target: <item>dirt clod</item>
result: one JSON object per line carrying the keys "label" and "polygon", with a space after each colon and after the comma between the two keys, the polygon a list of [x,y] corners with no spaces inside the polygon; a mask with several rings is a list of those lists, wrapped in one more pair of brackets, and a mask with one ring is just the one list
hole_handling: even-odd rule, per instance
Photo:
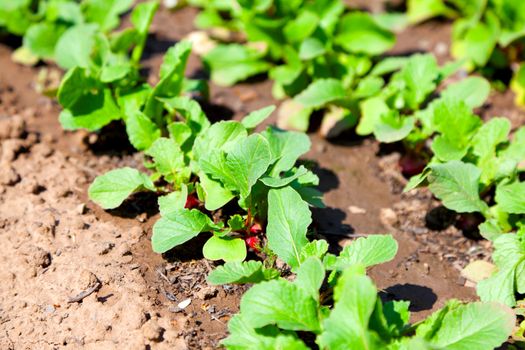
{"label": "dirt clod", "polygon": [[161,327],[159,325],[156,321],[151,319],[146,322],[142,327],[142,331],[145,338],[151,341],[158,342],[162,341],[162,336],[165,330]]}

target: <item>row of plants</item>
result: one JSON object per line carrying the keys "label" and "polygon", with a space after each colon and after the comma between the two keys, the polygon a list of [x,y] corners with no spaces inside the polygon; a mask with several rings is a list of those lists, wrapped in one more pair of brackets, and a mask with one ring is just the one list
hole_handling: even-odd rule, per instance
{"label": "row of plants", "polygon": [[[206,259],[226,261],[211,273],[208,281],[215,284],[240,283],[255,284],[242,299],[240,313],[229,322],[230,336],[223,343],[228,348],[245,348],[257,344],[264,348],[304,349],[315,344],[323,348],[444,348],[449,349],[494,348],[506,340],[515,323],[515,316],[504,306],[487,302],[464,305],[454,300],[426,321],[409,326],[408,302],[381,303],[373,284],[364,272],[367,267],[392,259],[398,249],[393,237],[378,235],[360,239],[348,246],[337,256],[329,253],[326,240],[308,241],[312,206],[323,207],[321,194],[316,188],[320,179],[298,159],[310,149],[310,141],[304,133],[270,127],[259,133],[254,129],[273,112],[274,106],[253,112],[240,121],[210,123],[197,101],[190,98],[188,92],[206,93],[205,83],[186,79],[184,73],[191,46],[188,42],[182,42],[166,51],[156,86],[149,85],[141,75],[140,60],[158,2],[139,3],[130,14],[132,27],[115,32],[119,16],[132,6],[129,1],[50,1],[21,1],[0,7],[0,26],[14,34],[25,35],[23,49],[40,58],[55,60],[61,67],[68,68],[56,96],[63,109],[59,119],[66,130],[84,129],[95,131],[116,120],[124,123],[131,145],[144,153],[144,170],[129,168],[116,169],[97,177],[89,189],[89,197],[105,209],[117,208],[134,193],[148,191],[156,193],[161,217],[153,226],[152,249],[161,254],[201,234],[207,234],[209,238],[202,248]],[[372,67],[372,57],[391,47],[392,35],[365,13],[346,13],[340,1],[304,2],[241,1],[239,23],[253,23],[257,28],[242,29],[263,37],[257,26],[279,30],[285,24],[294,44],[267,43],[274,62],[294,55],[293,50],[304,46],[299,73],[307,82],[294,97],[294,101],[318,101],[301,116],[303,128],[313,110],[327,108],[342,111],[344,125],[357,124],[356,116],[363,112],[358,128],[363,135],[372,133],[384,141],[408,140],[407,149],[421,150],[421,142],[440,130],[433,121],[434,112],[448,107],[447,93],[420,110],[437,85],[455,69],[454,65],[438,67],[433,57],[427,55],[383,60]],[[215,60],[211,51],[206,62],[237,62],[221,74],[235,77],[239,70],[265,63],[266,56],[257,56],[256,62],[238,62],[234,53],[261,52],[242,45],[217,47]],[[47,41],[51,55],[39,56],[27,38],[33,26],[66,26],[63,32]],[[488,95],[485,80],[470,78],[447,88],[452,99],[472,87]],[[35,15],[24,30],[13,30],[8,19],[27,10]],[[460,110],[468,110],[482,104],[476,92],[464,96]],[[411,183],[432,182],[438,160],[429,162],[425,177]],[[272,66],[272,75],[298,70],[291,61],[285,66]],[[261,17],[270,9],[284,16],[276,23]],[[306,59],[304,53],[319,50],[319,42],[327,45],[326,50]],[[309,36],[300,37],[313,22],[315,26],[308,34],[318,42],[304,43]],[[456,146],[454,136],[443,136],[445,148]],[[281,81],[274,90],[290,91],[291,85]],[[520,260],[512,268],[513,284],[521,267]],[[66,21],[72,13],[81,13],[78,21]],[[363,27],[363,37],[348,44]],[[285,263],[285,268],[276,269],[278,259]],[[279,51],[292,47],[287,57]],[[490,295],[486,300],[501,300],[499,296]],[[488,313],[483,322],[471,322]],[[249,250],[255,260],[246,261]],[[345,117],[352,111],[352,123]],[[376,110],[382,101],[384,110]]]}
{"label": "row of plants", "polygon": [[[273,80],[276,97],[289,96],[300,109],[289,109],[287,101],[282,104],[284,111],[302,111],[290,120],[302,122],[289,125],[305,131],[312,110],[323,109],[326,119],[334,116],[347,127],[355,126],[358,135],[373,135],[383,143],[402,142],[405,152],[400,164],[405,175],[413,176],[406,190],[426,184],[446,207],[459,213],[478,213],[482,215],[463,215],[462,220],[479,227],[482,235],[494,242],[496,252],[494,258],[499,272],[479,284],[478,293],[483,300],[497,300],[511,306],[516,305],[516,293],[525,293],[523,269],[525,265],[525,251],[521,236],[522,218],[525,213],[524,186],[520,180],[521,162],[525,159],[523,127],[511,134],[510,122],[504,118],[494,118],[485,124],[472,110],[483,105],[490,92],[490,84],[482,77],[469,77],[441,88],[441,83],[463,65],[464,61],[452,62],[440,67],[433,56],[416,54],[409,57],[391,57],[380,60],[373,56],[386,52],[394,43],[395,36],[386,29],[385,18],[373,17],[369,14],[347,10],[341,1],[298,1],[291,4],[278,1],[249,2],[197,1],[193,3],[203,8],[196,22],[199,27],[211,29],[212,36],[216,27],[241,32],[247,43],[221,43],[203,57],[218,84],[231,84],[252,75],[267,71]],[[464,4],[460,2],[430,1],[409,1],[407,14],[413,23],[437,15],[453,15],[448,5],[479,14],[486,8],[480,4]],[[472,45],[488,45],[486,40],[475,40],[470,33],[462,43],[455,42],[453,51],[470,55],[470,60],[492,54],[479,55]],[[486,10],[506,25],[505,19],[519,3],[514,1],[489,1],[487,7],[496,6],[499,10]],[[501,30],[501,35],[512,43],[518,38],[520,10],[516,9],[514,29]],[[514,252],[512,262],[498,258],[509,255],[508,248]],[[316,47],[315,55],[305,55],[311,47]]]}

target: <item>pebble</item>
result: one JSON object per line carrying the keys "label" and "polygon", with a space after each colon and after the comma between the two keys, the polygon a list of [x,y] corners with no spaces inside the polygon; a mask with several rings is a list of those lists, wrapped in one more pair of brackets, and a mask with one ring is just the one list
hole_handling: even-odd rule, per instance
{"label": "pebble", "polygon": [[212,298],[217,295],[218,290],[217,288],[212,286],[208,286],[201,289],[196,293],[197,298],[201,299],[202,300],[206,300]]}

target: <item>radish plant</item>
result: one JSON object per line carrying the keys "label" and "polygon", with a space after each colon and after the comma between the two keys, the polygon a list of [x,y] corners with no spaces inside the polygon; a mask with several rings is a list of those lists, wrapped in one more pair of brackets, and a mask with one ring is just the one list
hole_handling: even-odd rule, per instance
{"label": "radish plant", "polygon": [[371,279],[366,276],[366,267],[391,260],[396,252],[398,246],[391,236],[373,235],[366,238],[361,238],[345,248],[338,257],[325,255],[326,250],[316,250],[315,254],[307,253],[298,267],[293,281],[277,277],[278,273],[257,262],[229,263],[212,271],[208,279],[212,283],[257,283],[247,291],[241,299],[240,312],[230,320],[228,326],[230,334],[221,344],[228,349],[252,348],[271,349],[279,348],[296,349],[322,348],[326,349],[493,349],[501,345],[513,331],[516,319],[510,308],[495,302],[464,304],[454,299],[428,318],[415,324],[410,324],[409,302],[401,301],[382,302]]}
{"label": "radish plant", "polygon": [[220,44],[202,58],[211,71],[211,79],[219,84],[228,86],[258,74],[268,73],[274,82],[273,93],[276,98],[290,98],[284,103],[282,113],[287,115],[285,125],[303,131],[308,128],[310,115],[317,110],[325,111],[326,124],[334,119],[345,128],[355,125],[356,117],[351,91],[356,90],[364,94],[380,90],[382,86],[380,80],[364,78],[372,65],[374,58],[391,48],[395,42],[395,35],[368,13],[357,11],[347,11],[342,0],[302,1],[287,2],[278,0],[261,2],[241,1],[206,1],[194,0],[190,2],[204,8],[196,20],[197,26],[204,28],[223,29],[239,32],[246,36],[247,44],[233,43]]}
{"label": "radish plant", "polygon": [[74,66],[79,56],[83,56],[87,49],[94,44],[94,33],[109,33],[118,27],[120,22],[120,16],[131,8],[133,0],[84,0],[80,1],[68,0],[12,0],[0,1],[0,30],[23,37],[23,46],[14,53],[14,58],[23,63],[35,63],[41,59],[54,61],[61,67],[67,69]]}
{"label": "radish plant", "polygon": [[505,70],[510,71],[513,75],[510,85],[516,93],[516,103],[522,106],[525,104],[525,69],[523,63],[524,57],[522,48],[525,37],[525,6],[522,1],[510,0],[499,0],[477,1],[468,2],[455,0],[438,0],[426,1],[412,0],[407,2],[407,15],[410,22],[417,23],[435,17],[446,17],[454,19],[452,38],[451,54],[456,58],[464,61],[466,66],[470,70],[476,70],[489,77],[497,79],[494,84],[505,87],[508,83]]}
{"label": "radish plant", "polygon": [[[246,246],[261,253],[268,253],[270,249],[291,265],[298,261],[297,256],[279,249],[283,240],[297,248],[307,243],[306,237],[307,229],[311,221],[309,205],[322,206],[321,195],[315,188],[318,184],[319,178],[303,165],[296,166],[297,159],[309,150],[310,142],[306,134],[284,131],[270,127],[259,133],[254,133],[254,128],[270,115],[274,108],[269,107],[253,112],[241,121],[223,121],[210,125],[197,103],[187,98],[157,98],[162,103],[162,107],[180,119],[168,124],[169,137],[159,137],[144,151],[149,160],[146,165],[152,172],[150,176],[131,168],[116,169],[98,177],[89,188],[90,198],[106,209],[116,208],[129,196],[138,191],[154,191],[160,195],[158,201],[161,219],[154,225],[152,243],[154,251],[163,253],[203,233],[212,233],[203,249],[204,256],[212,260],[241,261],[245,259],[247,252]],[[301,224],[288,226],[288,218],[280,216],[279,208],[294,206],[302,215]],[[284,191],[287,196],[274,198],[273,194],[276,189]]]}

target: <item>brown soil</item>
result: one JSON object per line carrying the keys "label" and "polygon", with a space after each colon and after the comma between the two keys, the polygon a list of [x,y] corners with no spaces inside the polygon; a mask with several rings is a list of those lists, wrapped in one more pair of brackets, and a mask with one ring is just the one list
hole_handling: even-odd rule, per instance
{"label": "brown soil", "polygon": [[[205,277],[212,266],[200,256],[197,240],[165,256],[154,254],[150,247],[151,227],[158,217],[154,198],[138,195],[117,210],[106,212],[86,200],[87,187],[97,174],[124,165],[140,167],[142,155],[133,153],[120,136],[122,129],[111,127],[96,135],[62,132],[57,121],[59,109],[55,103],[33,91],[38,68],[19,67],[10,61],[10,48],[0,45],[0,239],[3,249],[0,259],[0,349],[113,348],[138,349],[148,348],[195,349],[215,348],[227,332],[226,325],[230,315],[236,312],[243,287],[226,286],[217,288],[206,285]],[[476,294],[459,276],[459,269],[472,258],[488,258],[489,245],[485,242],[468,239],[452,226],[440,231],[427,229],[426,214],[438,205],[427,191],[404,195],[398,193],[404,181],[397,168],[396,153],[384,155],[375,141],[358,139],[350,133],[331,143],[312,133],[312,150],[305,158],[316,163],[327,208],[313,212],[318,233],[341,246],[347,244],[354,234],[393,233],[399,244],[399,253],[394,261],[372,269],[371,275],[387,299],[406,299],[412,302],[413,320],[417,321],[443,305],[447,299],[473,300]],[[258,81],[228,89],[211,86],[211,104],[207,109],[213,119],[237,118],[256,108],[276,103],[271,97],[271,81]],[[146,63],[150,70],[150,80],[154,80],[163,52],[194,29],[192,22],[196,10],[185,9],[176,13],[162,10],[155,20]],[[416,28],[401,35],[395,53],[434,50],[438,43],[448,44],[449,27],[439,23]],[[509,102],[494,95],[489,104],[521,116]],[[190,76],[203,76],[197,57],[192,57],[188,71]],[[181,311],[176,305],[189,298],[192,303]]]}

